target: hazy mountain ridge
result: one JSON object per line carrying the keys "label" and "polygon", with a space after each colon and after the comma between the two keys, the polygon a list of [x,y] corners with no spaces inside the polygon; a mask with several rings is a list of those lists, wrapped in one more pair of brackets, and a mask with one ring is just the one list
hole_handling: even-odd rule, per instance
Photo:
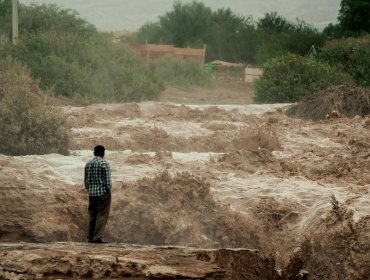
{"label": "hazy mountain ridge", "polygon": [[[52,3],[60,5],[64,7],[77,10],[83,18],[96,25],[99,29],[108,30],[136,30],[143,24],[149,21],[156,21],[159,16],[172,9],[173,0],[105,0],[107,1],[93,0],[20,0],[23,4],[40,3]],[[267,0],[263,1],[249,0],[202,0],[205,4],[213,9],[222,8],[231,8],[236,14],[246,16],[252,16],[257,19],[267,12],[275,11],[291,20],[299,18],[319,28],[325,27],[328,23],[336,21],[337,16],[340,4],[340,0],[298,0],[293,1],[285,0]],[[190,2],[193,0],[182,0],[182,2]]]}

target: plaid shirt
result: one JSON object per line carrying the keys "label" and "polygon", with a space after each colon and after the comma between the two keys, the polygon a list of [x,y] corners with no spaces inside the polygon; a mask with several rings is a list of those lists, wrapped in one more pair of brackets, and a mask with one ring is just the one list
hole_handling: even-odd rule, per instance
{"label": "plaid shirt", "polygon": [[107,191],[111,189],[112,185],[111,174],[109,162],[100,157],[96,156],[86,164],[85,169],[84,183],[90,197],[95,197],[104,195]]}

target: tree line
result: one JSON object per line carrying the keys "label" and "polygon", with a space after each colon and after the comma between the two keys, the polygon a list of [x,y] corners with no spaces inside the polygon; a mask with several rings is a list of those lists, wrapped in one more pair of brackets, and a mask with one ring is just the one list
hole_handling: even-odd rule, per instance
{"label": "tree line", "polygon": [[303,21],[299,20],[292,22],[274,12],[268,13],[256,22],[250,17],[237,16],[228,8],[222,8],[214,11],[200,2],[183,3],[176,0],[172,10],[159,17],[159,21],[145,24],[137,32],[135,40],[139,43],[155,43],[172,44],[178,47],[202,47],[205,43],[207,47],[206,60],[211,61],[217,59],[238,62],[246,62],[254,64],[260,64],[271,58],[286,52],[294,52],[302,55],[307,53],[312,45],[322,46],[326,37],[316,29]]}
{"label": "tree line", "polygon": [[286,53],[292,53],[305,56],[313,45],[318,48],[322,47],[329,38],[336,38],[354,36],[370,31],[370,2],[357,0],[342,0],[338,18],[339,23],[330,25],[322,32],[305,22],[298,19],[293,23],[275,12],[267,13],[261,18],[256,21],[250,17],[238,16],[229,9],[224,8],[213,10],[200,2],[183,3],[175,0],[172,10],[159,17],[158,21],[148,23],[142,26],[137,33],[135,39],[139,43],[155,43],[172,44],[178,47],[202,47],[207,44],[207,61],[218,59],[236,62],[244,62],[254,64],[261,64],[270,59]]}

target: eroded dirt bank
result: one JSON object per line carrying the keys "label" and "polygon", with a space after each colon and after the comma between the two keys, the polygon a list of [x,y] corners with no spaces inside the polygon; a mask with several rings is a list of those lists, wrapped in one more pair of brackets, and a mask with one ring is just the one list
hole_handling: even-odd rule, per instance
{"label": "eroded dirt bank", "polygon": [[83,278],[106,279],[216,279],[281,279],[274,267],[274,263],[260,256],[259,251],[243,249],[230,249],[208,250],[173,247],[133,246],[119,244],[103,245],[89,245],[78,243],[59,243],[46,245],[36,244],[0,244],[0,276],[9,279],[53,279],[57,277],[61,279],[70,278],[79,279]]}
{"label": "eroded dirt bank", "polygon": [[261,255],[276,259],[275,268],[284,279],[291,279],[307,270],[311,279],[360,279],[370,274],[370,193],[370,131],[369,118],[344,118],[314,122],[293,119],[283,115],[284,105],[253,105],[183,106],[174,104],[149,102],[137,104],[94,105],[86,107],[63,107],[71,127],[72,151],[70,156],[53,155],[16,157],[0,156],[0,241],[48,242],[63,241],[85,241],[87,197],[82,185],[84,164],[92,157],[91,149],[97,144],[104,144],[108,149],[106,157],[111,164],[113,176],[113,204],[107,231],[109,241],[153,245],[176,245],[203,248],[251,248],[261,250]]}

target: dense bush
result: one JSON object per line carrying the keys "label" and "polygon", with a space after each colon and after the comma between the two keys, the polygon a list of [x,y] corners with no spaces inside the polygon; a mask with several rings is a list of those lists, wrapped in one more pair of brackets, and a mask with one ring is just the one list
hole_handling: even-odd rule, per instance
{"label": "dense bush", "polygon": [[328,41],[325,46],[321,50],[319,57],[320,59],[327,62],[331,65],[335,66],[351,75],[358,84],[366,86],[370,86],[370,35],[358,38],[351,38]]}
{"label": "dense bush", "polygon": [[160,81],[155,80],[153,73],[136,54],[126,47],[111,44],[103,34],[96,33],[85,38],[74,34],[50,32],[26,36],[18,45],[9,49],[9,53],[14,57],[28,64],[34,78],[40,79],[40,84],[43,89],[52,89],[55,95],[88,101],[98,101],[102,102],[117,101],[138,101],[144,99],[155,99],[163,87]]}
{"label": "dense bush", "polygon": [[37,82],[33,81],[27,68],[21,64],[8,57],[0,61],[0,144],[0,153],[11,155],[42,154],[55,152],[58,153],[66,154],[68,150],[68,131],[61,113],[54,108],[45,106],[45,96],[39,89]]}
{"label": "dense bush", "polygon": [[211,81],[209,77],[205,75],[204,71],[200,64],[195,62],[189,61],[185,61],[181,59],[170,56],[165,56],[160,59],[152,62],[151,67],[157,78],[166,82],[173,85],[193,85],[206,86],[211,85]]}
{"label": "dense bush", "polygon": [[263,75],[255,84],[255,101],[258,103],[274,103],[295,102],[318,91],[333,85],[353,83],[351,77],[335,68],[329,66],[328,64],[311,59],[291,54],[269,60],[263,67]]}
{"label": "dense bush", "polygon": [[160,93],[163,88],[162,82],[155,79],[154,74],[135,53],[127,47],[113,44],[109,35],[98,32],[95,27],[78,17],[74,11],[65,10],[53,5],[34,5],[29,7],[21,6],[20,13],[20,34],[22,38],[16,46],[8,45],[4,52],[22,62],[26,63],[30,69],[33,78],[39,79],[41,88],[50,90],[56,95],[87,102],[136,101],[144,99],[155,99]]}

